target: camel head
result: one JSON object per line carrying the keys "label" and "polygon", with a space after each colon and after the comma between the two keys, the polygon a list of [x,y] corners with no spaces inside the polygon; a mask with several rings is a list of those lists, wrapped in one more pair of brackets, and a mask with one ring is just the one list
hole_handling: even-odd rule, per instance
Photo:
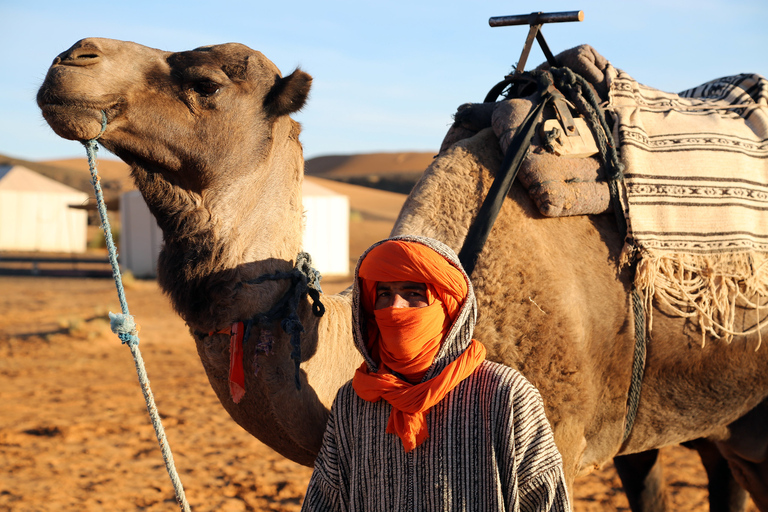
{"label": "camel head", "polygon": [[[229,328],[233,323],[267,315],[284,298],[296,299],[289,277],[301,248],[304,210],[301,195],[304,165],[298,124],[289,117],[306,103],[312,78],[300,69],[283,78],[277,67],[260,53],[240,44],[214,45],[177,53],[161,51],[130,42],[91,38],[80,41],[55,59],[36,98],[46,120],[58,135],[76,141],[92,140],[102,130],[102,116],[106,114],[107,126],[97,141],[131,166],[131,176],[163,232],[163,243],[158,262],[158,282],[191,331],[205,371],[225,408],[240,425],[270,446],[294,460],[311,466],[321,443],[330,404],[338,388],[349,378],[360,359],[351,342],[350,302],[347,296],[324,296],[325,316],[316,317],[307,298],[296,305],[302,328],[301,390],[295,389],[294,349],[279,317],[270,324],[256,322],[244,347],[243,365],[247,394],[236,404],[230,396],[228,373],[231,365]],[[273,348],[257,350],[256,339]]]}
{"label": "camel head", "polygon": [[299,70],[284,78],[277,67],[259,52],[235,43],[201,47],[194,50],[174,53],[149,48],[135,43],[90,37],[80,41],[56,57],[37,96],[37,101],[46,120],[57,134],[66,139],[85,141],[98,135],[101,129],[102,111],[107,115],[107,129],[99,139],[101,144],[127,162],[164,174],[166,179],[188,189],[200,192],[214,183],[217,176],[235,160],[233,148],[237,147],[238,159],[246,153],[251,163],[268,157],[271,126],[275,121],[298,110],[305,104],[311,84],[311,76]]}
{"label": "camel head", "polygon": [[167,52],[124,41],[88,37],[55,58],[36,97],[45,119],[59,136],[84,142],[97,136],[102,129],[102,115],[108,123],[97,141],[130,165],[133,178],[163,232],[164,243],[158,264],[158,280],[183,318],[200,330],[217,328],[265,309],[282,293],[284,282],[241,287],[242,282],[265,273],[289,270],[300,248],[303,214],[300,191],[304,171],[298,124],[288,116],[306,104],[312,78],[300,69],[283,78],[278,68],[259,52],[235,43],[201,47],[191,51]]}

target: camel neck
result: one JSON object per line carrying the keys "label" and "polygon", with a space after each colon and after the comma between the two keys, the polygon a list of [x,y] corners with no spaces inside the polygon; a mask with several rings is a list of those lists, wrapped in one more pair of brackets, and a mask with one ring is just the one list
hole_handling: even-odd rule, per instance
{"label": "camel neck", "polygon": [[[275,143],[260,155],[248,155],[249,166],[242,162],[230,162],[211,173],[214,177],[202,192],[191,191],[164,177],[168,174],[134,165],[133,177],[163,233],[164,242],[158,262],[158,281],[184,319],[194,328],[207,331],[253,316],[257,312],[267,310],[285,291],[287,284],[280,282],[268,282],[252,285],[241,284],[264,274],[290,271],[301,245],[302,229],[302,205],[301,194],[302,164],[300,146],[290,151],[285,147],[299,142],[281,133],[289,127],[275,126],[272,141],[282,141],[279,145]],[[291,154],[299,156],[292,158],[284,156]]]}

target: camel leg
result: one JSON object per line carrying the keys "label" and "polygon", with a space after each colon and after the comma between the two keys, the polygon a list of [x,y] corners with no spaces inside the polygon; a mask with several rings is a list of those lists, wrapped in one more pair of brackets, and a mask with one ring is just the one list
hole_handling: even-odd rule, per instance
{"label": "camel leg", "polygon": [[[768,512],[768,399],[729,426],[730,435],[727,441],[712,442],[706,439],[696,439],[683,445],[698,451],[708,477],[709,502],[711,512],[742,512],[746,506],[746,492],[750,494],[755,504],[761,512]],[[661,468],[658,458],[658,449],[645,452],[613,458],[633,512],[653,512],[665,510],[666,506]]]}
{"label": "camel leg", "polygon": [[642,452],[614,457],[613,461],[625,491],[632,512],[662,512],[667,510],[665,484],[662,475],[662,467],[658,457],[659,451],[655,449]]}
{"label": "camel leg", "polygon": [[755,463],[742,459],[730,459],[729,464],[735,478],[744,488],[748,489],[750,495],[756,507],[762,512],[768,512],[768,461],[763,461],[760,463]]}
{"label": "camel leg", "polygon": [[720,452],[714,442],[701,438],[683,444],[683,446],[696,450],[700,457],[708,478],[709,503],[711,512],[741,512],[745,510],[748,494],[736,479],[727,460]]}
{"label": "camel leg", "polygon": [[718,449],[727,460],[736,481],[749,492],[754,503],[761,512],[768,512],[768,399],[764,401],[744,416],[729,426],[730,436],[728,440],[715,443]]}
{"label": "camel leg", "polygon": [[[657,450],[650,450],[645,452],[615,457],[614,462],[629,502],[632,512],[658,512],[667,510],[666,489],[663,479],[662,469]],[[727,461],[722,455],[715,444],[705,439],[698,439],[682,445],[698,452],[708,477],[709,504],[711,512],[741,512],[745,510],[747,493],[735,478]]]}

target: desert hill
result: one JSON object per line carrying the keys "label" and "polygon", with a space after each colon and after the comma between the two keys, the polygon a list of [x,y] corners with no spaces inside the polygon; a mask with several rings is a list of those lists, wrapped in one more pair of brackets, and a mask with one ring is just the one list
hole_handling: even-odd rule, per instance
{"label": "desert hill", "polygon": [[[50,161],[38,162],[16,158],[0,154],[0,165],[20,165],[71,187],[93,195],[93,190],[87,157]],[[99,158],[97,162],[97,167],[101,185],[105,199],[109,202],[114,202],[122,192],[133,188],[129,175],[129,166],[120,160],[103,159]]]}
{"label": "desert hill", "polygon": [[333,155],[317,157],[307,160],[305,164],[305,173],[309,176],[315,176],[342,182],[405,194],[409,193],[413,186],[432,161],[436,153],[430,152],[396,152],[394,153],[376,153],[349,155]]}
{"label": "desert hill", "polygon": [[[431,159],[431,155],[411,153],[379,154],[322,157],[307,161],[308,166],[312,166],[312,162],[320,162],[314,168],[320,170],[314,175],[307,175],[306,179],[340,194],[348,196],[354,227],[351,231],[351,247],[355,250],[363,251],[370,243],[364,232],[375,233],[378,238],[387,237],[407,195],[378,189],[377,185],[388,180],[365,180],[366,176],[387,177],[390,172],[395,173],[393,181],[406,184],[408,192]],[[42,162],[34,162],[0,155],[0,164],[22,165],[46,176],[85,192],[92,196],[91,205],[95,204],[88,165],[86,157]],[[108,209],[113,212],[118,212],[119,194],[135,188],[130,178],[128,165],[121,161],[107,158],[98,158],[97,166]],[[342,181],[339,177],[356,178],[362,186]],[[411,181],[403,182],[397,173],[410,173]],[[99,223],[94,216],[94,225]],[[423,165],[421,171],[414,170]],[[360,225],[361,220],[365,226]]]}
{"label": "desert hill", "polygon": [[[400,193],[407,194],[436,155],[430,152],[395,152],[346,155],[332,155],[316,157],[305,161],[305,175],[351,184]],[[84,157],[37,162],[0,155],[0,164],[21,165],[55,180],[88,193],[92,193],[88,163],[84,153]],[[121,193],[134,188],[129,176],[129,166],[120,160],[99,157],[97,161],[97,167],[106,200],[114,199]]]}
{"label": "desert hill", "polygon": [[330,155],[311,158],[306,161],[306,173],[310,175],[338,178],[348,176],[357,176],[367,174],[385,173],[396,174],[420,174],[431,162],[436,154],[432,152],[396,152],[392,153],[373,153],[346,155]]}
{"label": "desert hill", "polygon": [[340,194],[348,196],[351,212],[359,212],[366,220],[377,220],[394,223],[401,208],[407,196],[403,194],[375,189],[312,176],[306,176],[307,180]]}
{"label": "desert hill", "polygon": [[[120,160],[108,158],[97,158],[97,164],[98,172],[102,179],[113,181],[123,181],[128,184],[131,184],[129,175],[130,171],[129,165]],[[46,164],[71,171],[82,172],[88,172],[89,168],[87,158],[71,158],[45,162]]]}

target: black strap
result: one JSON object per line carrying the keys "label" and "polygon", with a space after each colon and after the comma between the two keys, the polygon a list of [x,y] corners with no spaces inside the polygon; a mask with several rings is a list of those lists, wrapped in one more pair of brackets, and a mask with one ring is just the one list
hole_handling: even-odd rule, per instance
{"label": "black strap", "polygon": [[[496,177],[469,230],[458,256],[467,274],[471,275],[503,202],[508,193],[526,155],[544,106],[553,99],[550,87],[542,90],[544,83],[553,84],[543,76],[539,78],[539,90],[533,107],[512,140]],[[617,147],[612,139],[610,129],[600,110],[596,97],[585,79],[568,68],[550,70],[558,86],[570,90],[577,82],[581,85],[579,93],[586,96],[585,101],[579,103],[586,111],[587,117],[598,144],[603,164],[610,174],[608,181],[611,202],[622,239],[627,236],[627,226],[620,200],[618,182],[623,179],[623,166],[617,154]],[[635,322],[635,342],[631,383],[628,393],[625,429],[622,441],[626,441],[632,430],[638,409],[646,360],[647,340],[645,311],[643,302],[637,289],[632,285],[632,304]],[[497,96],[523,76],[507,77],[493,87],[486,97],[485,102],[495,101]]]}
{"label": "black strap", "polygon": [[493,102],[501,95],[505,88],[512,84],[514,80],[511,75],[497,84],[489,91],[484,100],[484,103]]}
{"label": "black strap", "polygon": [[493,182],[486,197],[469,229],[464,243],[458,255],[459,259],[467,274],[471,276],[480,253],[487,239],[501,207],[515,179],[526,156],[544,107],[552,97],[548,91],[538,92],[533,107],[523,123],[512,139],[502,162],[500,169]]}

